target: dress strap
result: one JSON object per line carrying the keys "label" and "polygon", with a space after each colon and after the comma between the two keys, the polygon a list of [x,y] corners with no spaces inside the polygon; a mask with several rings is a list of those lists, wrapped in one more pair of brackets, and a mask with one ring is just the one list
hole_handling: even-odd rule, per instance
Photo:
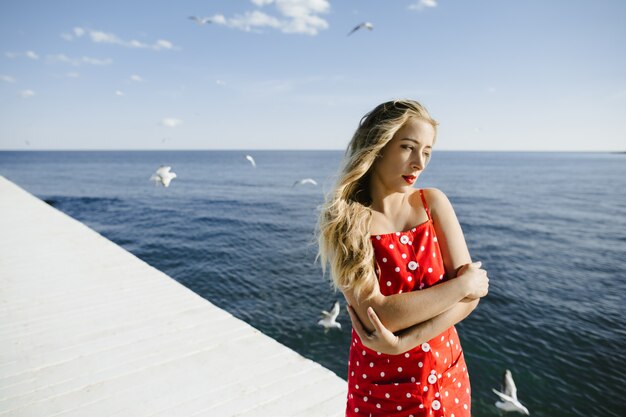
{"label": "dress strap", "polygon": [[420,189],[420,195],[423,202],[423,204],[429,220],[432,220],[431,217],[430,211],[425,198],[424,196],[423,189]]}

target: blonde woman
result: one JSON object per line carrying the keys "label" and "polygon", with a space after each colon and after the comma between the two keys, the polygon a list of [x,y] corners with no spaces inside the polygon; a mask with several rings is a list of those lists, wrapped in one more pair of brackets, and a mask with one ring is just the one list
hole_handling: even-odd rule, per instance
{"label": "blonde woman", "polygon": [[347,149],[335,187],[328,196],[319,216],[317,234],[323,271],[330,264],[333,285],[342,292],[348,304],[353,327],[348,366],[348,388],[346,416],[471,416],[470,381],[458,335],[454,325],[469,315],[488,291],[488,277],[480,262],[472,263],[460,224],[446,195],[438,189],[417,189],[412,187],[428,164],[436,139],[437,123],[420,103],[412,100],[393,100],[379,105],[363,117]]}

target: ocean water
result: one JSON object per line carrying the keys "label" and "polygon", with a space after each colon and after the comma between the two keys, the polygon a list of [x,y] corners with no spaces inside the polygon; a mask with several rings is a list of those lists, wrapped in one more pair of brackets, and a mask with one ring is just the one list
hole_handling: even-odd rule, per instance
{"label": "ocean water", "polygon": [[[491,388],[498,388],[504,368],[512,371],[520,399],[533,416],[626,416],[626,312],[624,298],[626,283],[626,153],[584,153],[440,152],[436,152],[415,187],[437,187],[447,194],[461,223],[473,260],[481,260],[490,277],[490,293],[467,319],[457,325],[471,378],[473,416],[500,416]],[[251,151],[258,165],[254,169],[241,151],[6,152],[0,152],[0,174],[87,225],[230,313],[346,379],[351,326],[342,295],[332,291],[315,258],[317,248],[313,235],[318,208],[334,180],[343,151]],[[340,301],[342,330],[325,333],[316,323],[322,309],[329,310],[336,299]],[[171,165],[178,176],[169,188],[155,187],[148,179],[160,164]],[[296,179],[312,177],[320,184],[291,187]]]}

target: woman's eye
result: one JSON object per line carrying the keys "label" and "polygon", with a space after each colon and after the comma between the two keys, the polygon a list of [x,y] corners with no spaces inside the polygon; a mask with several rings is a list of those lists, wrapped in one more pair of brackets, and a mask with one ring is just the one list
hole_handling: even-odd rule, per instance
{"label": "woman's eye", "polygon": [[405,149],[410,149],[412,152],[413,148],[413,147],[409,145],[403,145],[402,147]]}
{"label": "woman's eye", "polygon": [[430,157],[432,155],[429,153],[425,153],[426,157]]}

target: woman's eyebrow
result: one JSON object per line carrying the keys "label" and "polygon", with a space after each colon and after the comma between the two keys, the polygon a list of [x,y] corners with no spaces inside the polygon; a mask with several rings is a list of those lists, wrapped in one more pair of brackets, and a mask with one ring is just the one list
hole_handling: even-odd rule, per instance
{"label": "woman's eyebrow", "polygon": [[[411,141],[417,144],[417,145],[421,145],[420,144],[417,140],[410,138],[404,138],[400,140],[406,140]],[[428,145],[424,148],[431,148],[432,150],[432,146]]]}

